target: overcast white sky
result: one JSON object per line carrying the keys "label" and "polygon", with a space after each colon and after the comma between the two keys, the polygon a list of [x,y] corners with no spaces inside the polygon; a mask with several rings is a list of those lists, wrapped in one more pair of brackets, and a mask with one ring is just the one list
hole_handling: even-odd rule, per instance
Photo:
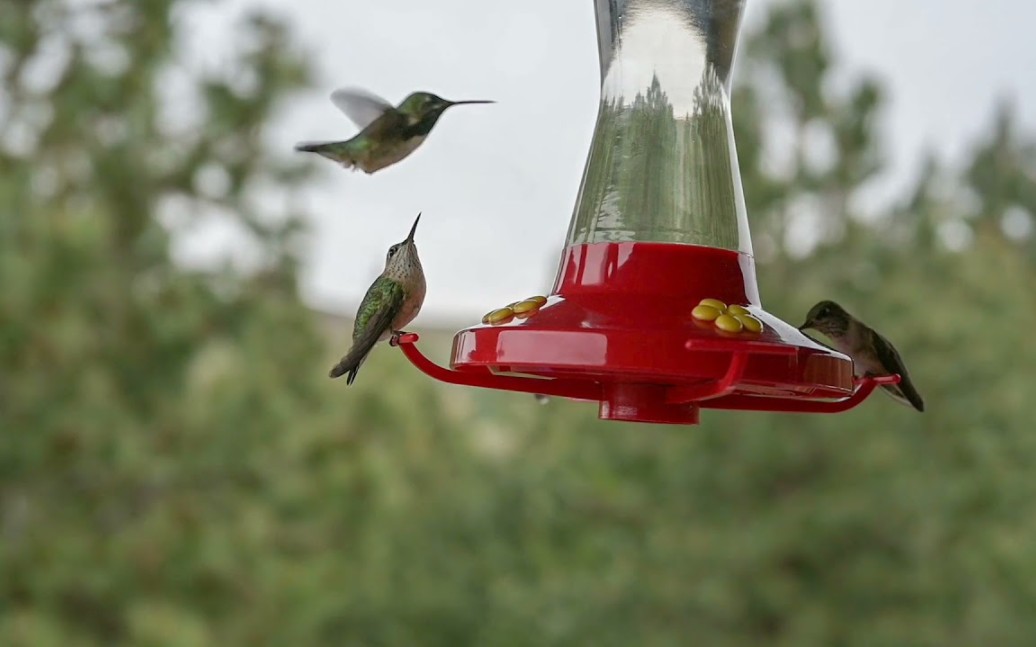
{"label": "overcast white sky", "polygon": [[[288,150],[299,140],[350,138],[357,130],[327,99],[334,87],[363,86],[395,103],[412,90],[425,89],[452,99],[495,99],[498,105],[459,107],[448,111],[422,148],[404,162],[371,176],[345,171],[327,161],[320,181],[306,194],[307,206],[316,214],[305,274],[305,296],[314,306],[351,313],[382,265],[387,246],[404,238],[417,211],[425,212],[416,238],[430,285],[420,323],[476,323],[488,309],[549,289],[568,225],[592,131],[600,90],[592,0],[524,0],[512,3],[482,0],[336,0],[236,0],[205,11],[196,39],[202,56],[217,56],[218,26],[247,6],[263,3],[289,16],[316,57],[321,76],[319,89],[291,104],[273,132],[276,144]],[[1000,96],[1014,97],[1018,114],[1029,128],[1036,129],[1036,4],[1008,0],[832,0],[824,4],[839,56],[850,72],[866,70],[880,75],[891,95],[883,131],[895,164],[887,187],[908,185],[923,146],[933,147],[951,157],[959,155],[989,122],[993,103]],[[194,244],[198,254],[212,253],[230,241],[214,236]],[[748,0],[747,21],[757,20],[775,0]]]}

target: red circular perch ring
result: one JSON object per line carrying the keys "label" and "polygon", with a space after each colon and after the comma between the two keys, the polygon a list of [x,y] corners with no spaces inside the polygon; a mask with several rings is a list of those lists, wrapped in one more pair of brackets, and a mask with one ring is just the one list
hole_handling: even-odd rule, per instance
{"label": "red circular perch ring", "polygon": [[[853,380],[851,359],[815,342],[760,307],[752,257],[732,251],[694,245],[626,242],[574,245],[566,249],[556,285],[548,301],[532,315],[500,325],[480,325],[458,332],[454,340],[450,370],[433,364],[416,348],[417,334],[405,333],[395,340],[412,363],[429,376],[448,383],[548,395],[599,402],[601,419],[696,425],[700,408],[790,412],[839,412],[851,409],[867,398],[877,385],[899,382],[899,375]],[[728,304],[741,304],[764,325],[761,333],[727,333],[690,315],[702,298],[716,298]]]}

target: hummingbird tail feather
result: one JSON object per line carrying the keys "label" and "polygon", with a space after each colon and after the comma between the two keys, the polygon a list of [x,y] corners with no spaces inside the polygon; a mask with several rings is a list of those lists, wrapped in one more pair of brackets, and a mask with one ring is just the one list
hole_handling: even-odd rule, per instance
{"label": "hummingbird tail feather", "polygon": [[343,142],[303,142],[295,145],[295,150],[301,152],[315,153],[333,161],[337,162],[348,168],[355,166],[355,161],[348,153]]}
{"label": "hummingbird tail feather", "polygon": [[924,402],[920,395],[909,384],[907,389],[900,388],[903,383],[895,385],[883,385],[883,390],[897,401],[906,406],[910,406],[920,412],[924,412]]}
{"label": "hummingbird tail feather", "polygon": [[368,335],[357,341],[346,355],[329,371],[329,378],[336,378],[348,374],[347,381],[347,385],[351,385],[355,380],[358,372],[360,368],[366,360],[378,339],[377,335]]}
{"label": "hummingbird tail feather", "polygon": [[329,372],[329,378],[337,378],[348,373],[347,384],[350,385],[354,382],[359,369],[367,357],[367,353],[362,354],[357,358],[353,352],[350,352],[341,359]]}
{"label": "hummingbird tail feather", "polygon": [[898,385],[903,396],[909,403],[913,407],[920,412],[923,412],[925,407],[924,402],[921,396],[915,388],[909,378],[903,375],[903,381]]}
{"label": "hummingbird tail feather", "polygon": [[313,152],[317,153],[321,152],[322,148],[326,146],[326,143],[304,142],[295,145],[295,150],[301,152]]}

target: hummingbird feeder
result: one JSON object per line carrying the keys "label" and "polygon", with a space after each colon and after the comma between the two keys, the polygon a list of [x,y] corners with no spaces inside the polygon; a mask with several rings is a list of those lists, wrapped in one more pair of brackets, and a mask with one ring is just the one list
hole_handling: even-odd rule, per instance
{"label": "hummingbird feeder", "polygon": [[595,0],[602,79],[601,100],[596,128],[555,284],[549,297],[534,297],[491,311],[479,325],[458,332],[454,339],[450,370],[433,364],[416,348],[417,335],[405,333],[395,340],[412,363],[431,377],[450,383],[596,401],[602,419],[696,425],[701,408],[799,412],[840,412],[858,405],[880,384],[898,382],[898,376],[854,380],[851,359],[814,342],[793,326],[762,310],[730,116],[730,72],[745,2],[741,0]]}

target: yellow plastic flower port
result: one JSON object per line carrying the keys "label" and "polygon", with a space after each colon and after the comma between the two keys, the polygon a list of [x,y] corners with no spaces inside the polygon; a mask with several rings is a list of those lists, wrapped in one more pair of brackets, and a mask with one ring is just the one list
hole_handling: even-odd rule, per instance
{"label": "yellow plastic flower port", "polygon": [[720,332],[736,334],[742,332],[756,334],[763,330],[763,323],[751,314],[745,306],[734,304],[728,305],[716,299],[704,298],[692,311],[692,317],[700,322],[711,322]]}
{"label": "yellow plastic flower port", "polygon": [[501,325],[510,321],[514,317],[514,313],[512,309],[508,307],[493,310],[484,316],[482,320],[483,324]]}
{"label": "yellow plastic flower port", "polygon": [[724,311],[711,305],[701,304],[692,309],[692,316],[696,319],[703,321],[715,321]]}
{"label": "yellow plastic flower port", "polygon": [[540,302],[529,299],[517,303],[511,308],[516,314],[520,314],[534,311],[539,309],[541,306]]}
{"label": "yellow plastic flower port", "polygon": [[760,333],[763,328],[762,322],[748,313],[739,313],[734,315],[734,316],[742,325],[745,330],[752,333]]}
{"label": "yellow plastic flower port", "polygon": [[726,332],[737,333],[742,331],[743,327],[742,323],[732,315],[723,313],[715,319],[714,323],[717,328]]}
{"label": "yellow plastic flower port", "polygon": [[485,315],[482,319],[482,323],[496,326],[508,323],[515,318],[525,319],[534,314],[547,302],[547,298],[543,296],[534,296],[523,300],[511,303],[503,308],[496,309]]}

